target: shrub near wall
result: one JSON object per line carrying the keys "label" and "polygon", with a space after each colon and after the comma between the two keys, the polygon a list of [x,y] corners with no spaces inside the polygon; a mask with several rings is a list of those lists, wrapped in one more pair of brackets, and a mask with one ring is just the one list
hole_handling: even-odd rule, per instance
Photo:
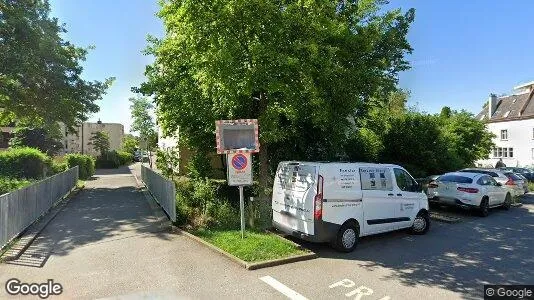
{"label": "shrub near wall", "polygon": [[45,154],[37,149],[25,147],[23,148],[18,148],[10,149],[6,151],[0,152],[0,176],[14,178],[38,179],[43,178],[51,167],[52,163],[51,159]]}
{"label": "shrub near wall", "polygon": [[89,155],[75,154],[68,154],[66,157],[68,168],[71,168],[75,166],[79,166],[79,178],[83,180],[83,179],[87,179],[94,175],[95,169],[95,161],[93,157]]}
{"label": "shrub near wall", "polygon": [[127,152],[121,151],[119,151],[117,152],[118,156],[120,165],[128,165],[132,163],[133,161],[133,154]]}

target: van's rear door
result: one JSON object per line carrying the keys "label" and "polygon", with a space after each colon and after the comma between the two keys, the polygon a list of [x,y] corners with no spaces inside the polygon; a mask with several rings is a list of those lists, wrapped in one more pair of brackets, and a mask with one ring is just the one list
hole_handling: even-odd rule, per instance
{"label": "van's rear door", "polygon": [[278,167],[275,177],[273,187],[272,207],[273,211],[273,221],[288,229],[312,235],[314,234],[314,230],[313,226],[314,222],[314,198],[317,192],[317,181],[319,169],[318,165],[311,163],[289,162],[281,162]]}

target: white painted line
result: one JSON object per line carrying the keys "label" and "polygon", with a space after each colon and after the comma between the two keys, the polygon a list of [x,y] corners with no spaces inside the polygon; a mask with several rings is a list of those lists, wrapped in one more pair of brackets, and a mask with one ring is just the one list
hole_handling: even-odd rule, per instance
{"label": "white painted line", "polygon": [[281,283],[272,277],[270,276],[265,276],[260,278],[260,281],[261,280],[269,285],[276,290],[284,295],[290,299],[295,300],[308,300],[308,299],[300,294]]}

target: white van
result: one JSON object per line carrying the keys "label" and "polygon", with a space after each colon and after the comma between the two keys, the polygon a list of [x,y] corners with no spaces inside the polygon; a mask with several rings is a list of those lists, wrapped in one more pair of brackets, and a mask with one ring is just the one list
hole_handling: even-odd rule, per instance
{"label": "white van", "polygon": [[285,233],[313,242],[330,242],[336,249],[346,252],[354,250],[360,237],[409,227],[414,234],[424,234],[429,230],[430,224],[427,196],[423,193],[421,187],[405,169],[397,165],[361,163],[328,163],[287,161],[279,164],[274,181],[272,201],[273,219],[273,226]]}

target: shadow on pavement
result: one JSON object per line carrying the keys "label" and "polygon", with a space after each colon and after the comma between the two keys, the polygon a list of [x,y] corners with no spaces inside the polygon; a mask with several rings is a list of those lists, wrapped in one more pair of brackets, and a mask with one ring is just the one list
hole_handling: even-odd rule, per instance
{"label": "shadow on pavement", "polygon": [[131,175],[131,173],[129,167],[130,166],[120,166],[119,168],[113,169],[96,169],[95,174],[94,176],[105,175],[121,175],[126,174]]}
{"label": "shadow on pavement", "polygon": [[420,236],[409,235],[406,231],[400,231],[361,238],[358,246],[353,253],[338,253],[326,244],[315,244],[294,240],[317,253],[319,257],[355,261],[357,266],[371,270],[378,268],[387,268],[394,272],[383,280],[398,279],[407,286],[423,285],[441,288],[460,293],[467,299],[483,299],[482,289],[484,284],[534,284],[534,196],[523,197],[523,207],[513,208],[508,211],[495,208],[487,218],[477,218],[458,224],[433,223],[428,235]]}
{"label": "shadow on pavement", "polygon": [[141,192],[133,187],[124,187],[106,188],[100,187],[85,189],[72,199],[23,254],[20,259],[10,262],[10,264],[14,264],[37,267],[42,267],[51,254],[62,256],[69,254],[72,250],[92,244],[110,242],[133,237],[142,237],[158,238],[168,240],[170,239],[169,233],[161,227],[161,220],[158,220]]}

